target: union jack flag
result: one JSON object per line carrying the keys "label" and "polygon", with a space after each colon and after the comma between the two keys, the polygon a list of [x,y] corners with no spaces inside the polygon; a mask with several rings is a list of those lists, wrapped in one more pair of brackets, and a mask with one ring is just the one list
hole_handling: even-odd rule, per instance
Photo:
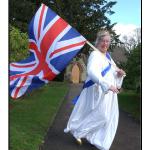
{"label": "union jack flag", "polygon": [[56,75],[58,75],[76,55],[84,45],[86,43],[86,39],[82,36],[73,28],[66,22],[54,12],[49,8],[46,5],[42,4],[33,17],[29,25],[29,46],[30,56],[26,59],[19,62],[10,64],[10,93],[11,97],[15,99],[22,96],[27,92],[32,90],[32,89],[40,87],[46,83],[54,79]]}

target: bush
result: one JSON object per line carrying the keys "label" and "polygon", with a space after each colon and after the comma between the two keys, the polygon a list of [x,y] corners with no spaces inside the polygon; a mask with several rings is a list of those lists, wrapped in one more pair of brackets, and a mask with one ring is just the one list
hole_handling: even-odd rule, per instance
{"label": "bush", "polygon": [[128,57],[128,60],[126,66],[126,71],[127,75],[124,81],[123,88],[137,91],[138,92],[140,91],[141,83],[141,44],[138,45],[138,46],[133,49],[130,53]]}
{"label": "bush", "polygon": [[9,43],[10,61],[10,62],[14,62],[22,60],[26,58],[27,58],[28,54],[29,56],[28,47],[28,37],[27,33],[24,33],[20,31],[20,30],[15,27],[10,25]]}

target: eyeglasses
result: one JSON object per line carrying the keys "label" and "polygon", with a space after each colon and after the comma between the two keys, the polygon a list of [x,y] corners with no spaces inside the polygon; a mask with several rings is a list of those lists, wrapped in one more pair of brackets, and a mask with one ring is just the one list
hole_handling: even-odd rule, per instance
{"label": "eyeglasses", "polygon": [[104,43],[110,43],[110,40],[102,40],[99,42]]}

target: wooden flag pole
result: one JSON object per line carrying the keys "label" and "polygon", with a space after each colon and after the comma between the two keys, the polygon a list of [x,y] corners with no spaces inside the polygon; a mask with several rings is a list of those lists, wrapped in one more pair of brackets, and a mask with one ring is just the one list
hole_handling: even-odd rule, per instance
{"label": "wooden flag pole", "polygon": [[88,41],[85,42],[88,44],[92,49],[93,47],[93,50],[100,51]]}

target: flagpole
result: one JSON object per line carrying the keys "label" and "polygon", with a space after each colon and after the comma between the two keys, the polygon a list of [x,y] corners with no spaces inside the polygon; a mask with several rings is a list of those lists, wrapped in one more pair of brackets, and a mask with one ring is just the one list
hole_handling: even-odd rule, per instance
{"label": "flagpole", "polygon": [[93,47],[93,50],[100,51],[88,41],[85,42],[88,44],[92,49]]}

